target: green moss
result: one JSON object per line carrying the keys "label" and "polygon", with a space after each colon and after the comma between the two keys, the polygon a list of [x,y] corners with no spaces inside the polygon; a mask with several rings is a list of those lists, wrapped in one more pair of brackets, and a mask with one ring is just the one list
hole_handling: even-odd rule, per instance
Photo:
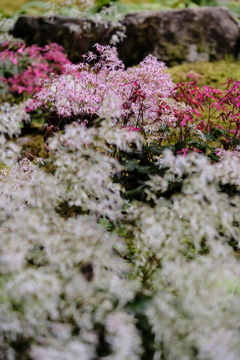
{"label": "green moss", "polygon": [[201,76],[201,79],[199,79],[199,85],[201,86],[206,85],[216,87],[222,89],[225,87],[222,84],[226,82],[227,79],[232,78],[236,80],[240,80],[240,69],[239,62],[233,61],[230,57],[229,59],[216,62],[205,62],[187,63],[180,65],[178,65],[168,69],[172,76],[174,82],[183,82],[187,81],[187,74],[191,74]]}
{"label": "green moss", "polygon": [[[21,154],[28,157],[30,156],[43,158],[45,159],[49,157],[49,156],[44,147],[44,142],[43,135],[37,134],[29,134],[27,138],[26,143],[23,143],[22,148]],[[31,155],[27,155],[30,154],[32,154]]]}
{"label": "green moss", "polygon": [[7,164],[1,163],[0,164],[0,170],[2,170],[6,169],[7,166],[5,165]]}
{"label": "green moss", "polygon": [[188,50],[185,44],[174,44],[166,43],[162,42],[161,46],[166,49],[167,56],[169,59],[169,66],[173,66],[177,64],[182,61],[183,57],[183,54],[185,54],[189,51]]}
{"label": "green moss", "polygon": [[53,164],[54,158],[53,154],[50,153],[45,150],[44,143],[44,139],[42,134],[29,134],[26,138],[26,143],[22,142],[21,145],[22,149],[21,150],[21,154],[23,157],[27,157],[30,161],[34,161],[34,157],[45,159],[44,160],[45,165],[40,165],[42,169],[48,173],[53,173],[56,171],[56,167]]}

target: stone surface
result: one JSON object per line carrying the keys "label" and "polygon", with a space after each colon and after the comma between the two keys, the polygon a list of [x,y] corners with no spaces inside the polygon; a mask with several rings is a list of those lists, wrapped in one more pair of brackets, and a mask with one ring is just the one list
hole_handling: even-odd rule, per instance
{"label": "stone surface", "polygon": [[[219,60],[229,55],[238,58],[240,38],[239,25],[227,8],[219,7],[204,7],[200,8],[166,11],[149,11],[127,15],[123,18],[123,22],[126,27],[126,38],[118,46],[119,56],[127,66],[136,65],[148,54],[152,54],[169,66],[179,63],[206,60]],[[18,20],[13,31],[13,35],[22,38],[29,44],[37,43],[42,46],[50,42],[56,42],[62,45],[66,50],[71,59],[75,62],[81,61],[81,55],[87,52],[96,43],[107,44],[115,29],[110,26],[107,30],[104,26],[92,26],[92,30],[88,33],[83,30],[83,20],[60,16],[49,19],[43,17],[21,16]],[[74,27],[78,26],[79,32],[73,31]]]}
{"label": "stone surface", "polygon": [[125,17],[125,22],[127,29],[127,37],[123,44],[120,45],[120,55],[124,62],[129,62],[128,57],[128,48],[132,64],[136,63],[145,56],[150,53],[170,65],[186,61],[193,62],[199,60],[218,60],[223,58],[227,55],[237,56],[239,44],[239,29],[237,21],[234,19],[228,9],[224,8],[208,7],[199,8],[157,12],[147,12],[134,14],[130,14]]}
{"label": "stone surface", "polygon": [[[81,19],[64,16],[57,16],[50,18],[25,15],[21,15],[18,19],[11,33],[16,37],[24,39],[28,45],[37,44],[43,46],[49,43],[54,42],[63,46],[69,57],[75,63],[82,61],[82,55],[89,51],[96,42],[104,45],[108,44],[113,30],[110,23],[107,29],[102,25],[97,26],[90,21],[87,23]],[[91,31],[85,31],[86,25],[91,26]]]}

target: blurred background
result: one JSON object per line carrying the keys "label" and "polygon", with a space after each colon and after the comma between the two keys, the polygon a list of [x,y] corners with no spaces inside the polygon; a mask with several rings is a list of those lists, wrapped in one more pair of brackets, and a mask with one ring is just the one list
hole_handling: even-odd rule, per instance
{"label": "blurred background", "polygon": [[[93,3],[96,4],[91,8],[90,13],[95,13],[100,11],[104,6],[108,6],[112,4],[116,7],[117,12],[122,15],[133,12],[148,10],[158,10],[179,9],[187,7],[208,6],[226,6],[238,17],[240,17],[240,0],[235,1],[227,0],[150,0],[146,1],[142,0],[97,0]],[[79,7],[79,3],[82,6],[84,2],[88,4],[88,0],[83,1],[81,0],[73,1],[69,0],[65,1],[57,0],[52,0],[47,2],[42,0],[33,1],[25,0],[16,0],[12,1],[6,0],[1,0],[0,5],[0,13],[10,16],[24,14],[40,15],[45,13],[51,6],[56,7],[56,5],[61,6],[61,10],[58,11],[61,12],[65,15],[71,15],[71,12],[75,9]]]}

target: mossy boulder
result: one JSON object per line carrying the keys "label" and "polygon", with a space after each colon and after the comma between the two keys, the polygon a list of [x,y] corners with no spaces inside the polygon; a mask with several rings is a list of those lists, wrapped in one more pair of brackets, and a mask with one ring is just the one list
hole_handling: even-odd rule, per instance
{"label": "mossy boulder", "polygon": [[91,50],[95,43],[100,43],[103,45],[109,44],[110,39],[114,30],[110,22],[105,22],[110,27],[106,28],[103,24],[96,25],[93,21],[89,20],[60,15],[52,17],[41,16],[21,15],[15,23],[14,29],[10,32],[14,37],[21,38],[29,45],[36,44],[43,46],[50,43],[56,43],[62,45],[70,60],[75,63],[78,63],[83,60],[82,55]]}
{"label": "mossy boulder", "polygon": [[127,65],[132,65],[136,64],[144,58],[147,54],[152,54],[165,63],[170,66],[185,62],[206,61],[213,61],[220,60],[227,56],[231,55],[237,58],[239,50],[239,28],[238,23],[227,8],[219,7],[202,7],[168,11],[151,11],[132,14],[127,15],[124,20],[127,29],[126,38],[119,46],[119,52],[120,56]]}

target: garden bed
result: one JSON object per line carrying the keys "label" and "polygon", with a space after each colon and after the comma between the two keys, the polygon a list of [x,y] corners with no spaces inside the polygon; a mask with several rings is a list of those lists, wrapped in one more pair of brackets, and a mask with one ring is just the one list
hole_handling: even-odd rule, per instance
{"label": "garden bed", "polygon": [[111,360],[216,360],[225,359],[238,360],[240,355],[239,335],[240,273],[239,252],[240,226],[240,153],[240,87],[238,63],[232,59],[212,63],[200,62],[168,68],[151,54],[136,66],[127,68],[119,58],[115,47],[96,44],[94,48],[83,57],[84,62],[73,65],[59,45],[52,44],[42,47],[25,43],[8,37],[8,42],[1,45],[0,166],[0,360]]}

